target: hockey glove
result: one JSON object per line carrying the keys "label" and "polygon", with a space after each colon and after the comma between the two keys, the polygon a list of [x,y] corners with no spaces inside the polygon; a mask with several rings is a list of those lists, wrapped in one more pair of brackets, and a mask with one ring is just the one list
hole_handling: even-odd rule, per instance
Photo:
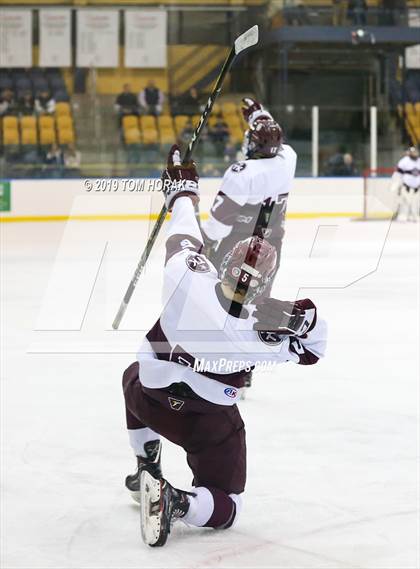
{"label": "hockey glove", "polygon": [[257,305],[253,315],[257,320],[253,326],[253,330],[264,331],[274,331],[286,335],[290,335],[302,337],[314,327],[316,322],[316,306],[308,299],[301,300],[294,303],[290,302],[277,300],[273,298],[263,298]]}
{"label": "hockey glove", "polygon": [[181,163],[180,149],[177,145],[173,145],[169,152],[166,169],[162,172],[162,189],[165,196],[165,205],[170,212],[177,197],[186,196],[190,197],[195,205],[199,202],[199,192],[198,183],[199,177],[197,172],[195,163],[192,161],[186,164]]}
{"label": "hockey glove", "polygon": [[248,97],[242,98],[242,106],[241,108],[243,116],[245,120],[248,124],[252,125],[256,120],[261,119],[273,118],[272,116],[260,103],[253,99]]}

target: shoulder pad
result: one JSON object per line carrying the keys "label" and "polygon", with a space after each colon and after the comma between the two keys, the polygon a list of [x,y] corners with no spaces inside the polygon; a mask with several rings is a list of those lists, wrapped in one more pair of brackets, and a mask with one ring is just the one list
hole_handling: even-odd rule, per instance
{"label": "shoulder pad", "polygon": [[245,164],[247,163],[240,161],[242,162],[236,162],[236,163],[232,165],[231,170],[232,172],[239,173],[245,169],[247,165]]}

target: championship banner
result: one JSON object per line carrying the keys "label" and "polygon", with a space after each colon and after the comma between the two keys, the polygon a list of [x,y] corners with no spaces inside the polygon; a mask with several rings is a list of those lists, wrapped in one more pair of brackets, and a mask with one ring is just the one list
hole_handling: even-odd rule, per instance
{"label": "championship banner", "polygon": [[151,68],[166,67],[167,63],[167,11],[125,10],[125,54],[124,63],[125,67],[140,68]]}
{"label": "championship banner", "polygon": [[31,10],[15,10],[2,8],[0,11],[0,68],[17,67],[28,67],[32,66],[32,14]]}
{"label": "championship banner", "polygon": [[77,35],[76,50],[77,54],[76,59],[78,67],[94,67],[101,68],[118,67],[119,63],[119,28],[118,24],[119,14],[118,10],[88,10],[77,10]]}
{"label": "championship banner", "polygon": [[39,9],[40,48],[39,63],[40,67],[67,67],[71,66],[71,12],[67,9]]}

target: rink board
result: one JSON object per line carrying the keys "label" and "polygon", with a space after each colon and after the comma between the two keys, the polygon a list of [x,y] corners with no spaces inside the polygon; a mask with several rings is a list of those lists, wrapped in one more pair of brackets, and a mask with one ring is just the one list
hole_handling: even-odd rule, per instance
{"label": "rink board", "polygon": [[[7,201],[9,211],[0,211],[0,221],[57,221],[69,219],[94,220],[155,219],[160,210],[162,203],[161,191],[148,191],[148,184],[129,185],[127,180],[109,179],[89,180],[76,179],[72,180],[10,180],[10,195]],[[288,205],[288,218],[333,217],[357,217],[363,214],[363,178],[332,178],[297,178],[290,194]],[[204,218],[208,215],[208,211],[221,183],[221,178],[202,178],[200,182],[201,192],[201,210]],[[388,185],[388,179],[377,180],[377,184],[383,183],[385,191]],[[382,206],[378,203],[377,208],[380,214]]]}

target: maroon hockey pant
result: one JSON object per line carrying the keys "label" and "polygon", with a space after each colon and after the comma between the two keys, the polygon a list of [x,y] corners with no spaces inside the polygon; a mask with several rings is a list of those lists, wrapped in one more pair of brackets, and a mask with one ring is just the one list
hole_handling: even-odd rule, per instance
{"label": "maroon hockey pant", "polygon": [[[123,388],[125,400],[127,425],[127,429],[138,429],[148,427],[184,449],[187,454],[187,460],[193,474],[193,486],[200,486],[208,488],[214,496],[214,513],[206,525],[212,527],[222,527],[227,520],[232,503],[228,495],[243,493],[246,480],[246,449],[244,424],[236,405],[230,406],[215,405],[200,398],[195,399],[173,396],[164,389],[147,389],[141,385],[141,368],[139,377],[139,365],[136,361],[128,367],[123,376]],[[173,407],[173,398],[180,402]]]}

